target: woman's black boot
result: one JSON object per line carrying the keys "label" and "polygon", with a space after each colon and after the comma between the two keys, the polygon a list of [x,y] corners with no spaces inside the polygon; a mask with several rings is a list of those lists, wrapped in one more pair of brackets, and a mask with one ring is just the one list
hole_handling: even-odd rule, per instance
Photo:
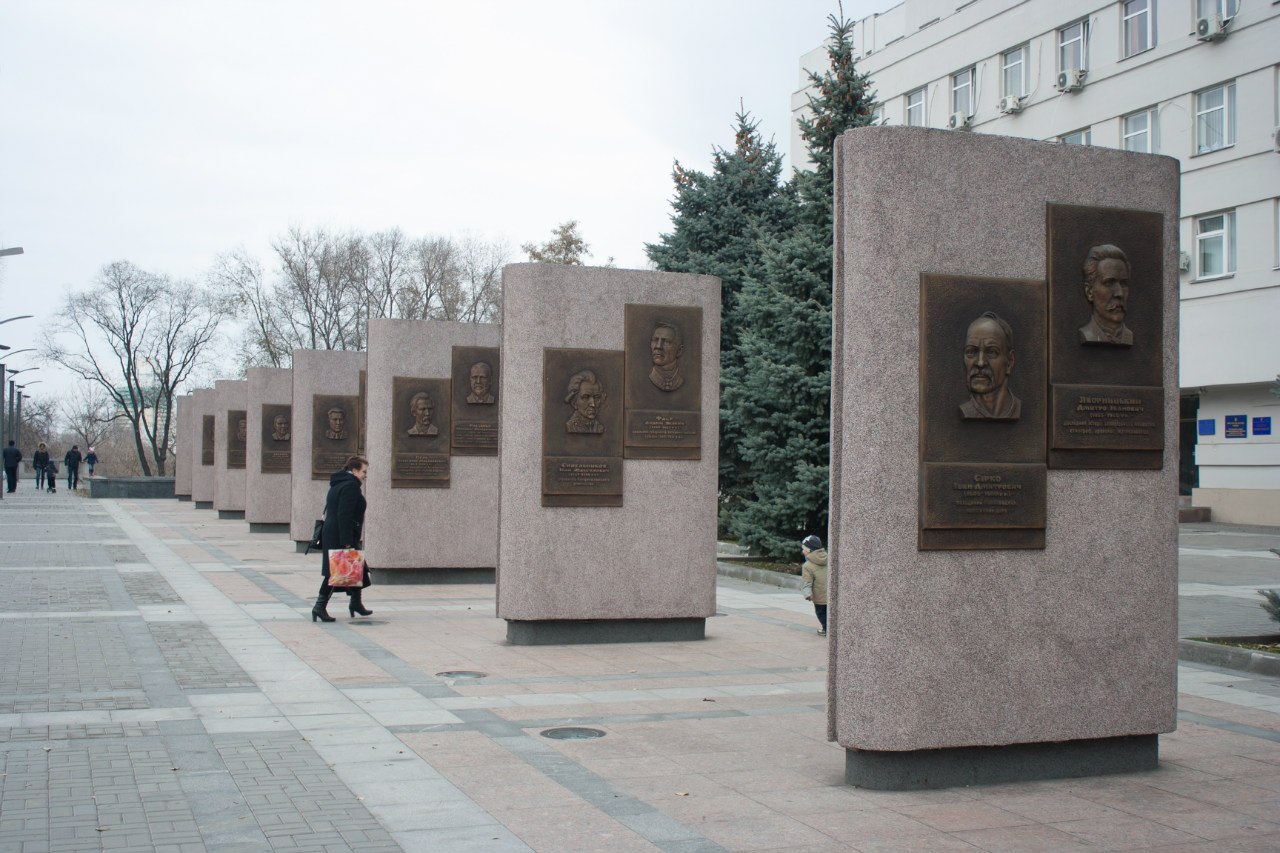
{"label": "woman's black boot", "polygon": [[362,616],[367,616],[372,615],[373,611],[363,608],[361,597],[362,589],[356,588],[350,594],[349,611],[352,619],[358,614]]}
{"label": "woman's black boot", "polygon": [[311,613],[313,623],[317,621],[326,622],[332,622],[336,621],[334,617],[330,616],[327,612],[327,605],[333,591],[330,589],[327,591],[321,591],[318,596]]}

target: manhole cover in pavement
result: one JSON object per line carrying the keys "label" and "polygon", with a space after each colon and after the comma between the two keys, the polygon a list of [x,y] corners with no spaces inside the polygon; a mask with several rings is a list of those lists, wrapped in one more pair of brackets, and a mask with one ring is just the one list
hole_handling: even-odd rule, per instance
{"label": "manhole cover in pavement", "polygon": [[605,731],[584,727],[559,727],[541,731],[541,736],[553,739],[561,739],[570,740],[599,738],[605,735]]}
{"label": "manhole cover in pavement", "polygon": [[487,673],[476,671],[444,671],[436,673],[437,677],[453,679],[478,679],[487,677]]}

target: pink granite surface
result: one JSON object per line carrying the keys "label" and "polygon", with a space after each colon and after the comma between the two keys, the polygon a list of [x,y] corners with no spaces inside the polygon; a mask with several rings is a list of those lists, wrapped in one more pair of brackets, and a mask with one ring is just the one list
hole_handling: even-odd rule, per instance
{"label": "pink granite surface", "polygon": [[[508,620],[559,620],[697,618],[715,614],[715,567],[720,281],[715,277],[520,263],[504,268],[503,389],[497,615]],[[702,307],[702,455],[700,461],[624,460],[624,506],[580,508],[541,506],[543,348],[623,349],[624,306],[628,304],[688,305]],[[620,388],[610,398],[622,404]]]}
{"label": "pink granite surface", "polygon": [[[833,619],[830,665],[829,732],[842,746],[883,751],[1049,741],[1170,732],[1175,726],[1178,419],[1177,160],[1113,150],[916,128],[871,128],[849,132],[839,141],[834,342],[833,389],[832,495]],[[917,551],[919,276],[923,272],[1045,279],[1046,202],[1156,210],[1165,213],[1164,378],[1166,395],[1164,468],[1160,471],[1049,471],[1047,543],[1044,551]]]}
{"label": "pink granite surface", "polygon": [[291,506],[291,473],[263,473],[261,469],[262,435],[262,405],[267,404],[292,404],[292,370],[280,368],[249,368],[247,372],[247,405],[248,421],[245,520],[250,523],[269,524],[286,524],[290,522]]}
{"label": "pink granite surface", "polygon": [[[501,346],[501,326],[492,324],[376,319],[370,324],[368,397],[369,405],[368,446],[371,468],[365,491],[369,504],[365,529],[366,559],[377,569],[440,568],[494,568],[497,564],[498,457],[453,456],[450,460],[450,488],[410,489],[391,487],[393,414],[392,407],[392,383],[393,377],[450,378],[453,346]],[[436,406],[449,406],[449,400],[441,400]],[[501,389],[497,389],[501,406]]]}
{"label": "pink granite surface", "polygon": [[215,447],[216,457],[214,510],[223,511],[244,511],[246,496],[246,469],[231,469],[227,467],[228,414],[229,410],[245,410],[247,405],[248,382],[244,380],[216,380],[215,385],[217,400],[215,435]]}
{"label": "pink granite surface", "polygon": [[194,404],[191,394],[180,395],[176,400],[176,420],[175,447],[173,459],[173,467],[175,479],[175,496],[190,496],[192,487],[192,422],[192,411]]}
{"label": "pink granite surface", "polygon": [[215,494],[215,472],[216,464],[221,455],[215,445],[215,467],[201,465],[203,415],[215,414],[217,398],[216,390],[210,389],[199,389],[191,395],[193,400],[190,435],[191,441],[192,476],[191,493],[193,501],[213,502]]}
{"label": "pink granite surface", "polygon": [[312,480],[311,475],[312,433],[312,399],[315,394],[330,394],[356,396],[359,392],[359,373],[366,366],[366,353],[360,352],[307,350],[295,350],[293,354],[292,377],[293,420],[290,536],[296,542],[304,542],[310,539],[315,519],[321,517],[328,488],[328,480]]}

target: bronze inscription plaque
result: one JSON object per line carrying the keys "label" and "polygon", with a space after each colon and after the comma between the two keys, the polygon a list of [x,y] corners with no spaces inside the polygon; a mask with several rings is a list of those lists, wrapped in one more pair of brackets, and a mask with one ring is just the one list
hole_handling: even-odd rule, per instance
{"label": "bronze inscription plaque", "polygon": [[227,410],[227,459],[226,464],[228,469],[246,469],[247,423],[247,412],[243,410]]}
{"label": "bronze inscription plaque", "polygon": [[358,405],[357,446],[357,452],[362,456],[366,454],[367,446],[367,423],[368,407],[367,384],[367,370],[360,370],[359,375]]}
{"label": "bronze inscription plaque", "polygon": [[356,414],[359,403],[359,396],[327,395],[318,394],[313,396],[312,433],[312,480],[326,480],[334,473],[342,469],[348,458],[357,453],[357,419]]}
{"label": "bronze inscription plaque", "polygon": [[1163,463],[1164,431],[1163,216],[1156,212],[1049,204],[1046,209],[1049,288],[1049,370],[1050,392],[1048,461],[1051,468],[1160,469]]}
{"label": "bronze inscription plaque", "polygon": [[406,377],[393,377],[392,382],[392,435],[391,439],[392,455],[391,483],[393,488],[448,488],[450,484],[450,380]]}
{"label": "bronze inscription plaque", "polygon": [[1043,548],[1047,513],[1046,420],[1046,289],[1043,281],[922,274],[920,310],[920,411],[919,548],[923,550]]}
{"label": "bronze inscription plaque", "polygon": [[215,415],[203,415],[202,420],[202,437],[201,460],[202,466],[213,466],[215,462]]}
{"label": "bronze inscription plaque", "polygon": [[460,456],[496,456],[498,452],[500,373],[500,349],[495,347],[453,346],[451,372],[452,380],[452,454]]}
{"label": "bronze inscription plaque", "polygon": [[289,473],[291,469],[291,437],[292,425],[291,406],[283,404],[263,404],[261,414],[261,435],[262,441],[260,467],[262,473]]}
{"label": "bronze inscription plaque", "polygon": [[625,366],[626,370],[625,457],[632,458],[696,460],[700,458],[701,428],[702,308],[691,306],[625,305]]}
{"label": "bronze inscription plaque", "polygon": [[617,351],[549,348],[544,350],[542,502],[544,506],[621,506],[623,499],[623,395],[624,353]]}

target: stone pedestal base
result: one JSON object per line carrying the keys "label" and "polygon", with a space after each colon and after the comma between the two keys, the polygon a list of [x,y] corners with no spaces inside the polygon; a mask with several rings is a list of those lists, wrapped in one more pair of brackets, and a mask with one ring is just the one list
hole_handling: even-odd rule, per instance
{"label": "stone pedestal base", "polygon": [[406,568],[382,569],[375,565],[371,565],[374,582],[378,584],[428,585],[437,584],[494,584],[496,571],[492,568]]}
{"label": "stone pedestal base", "polygon": [[507,641],[514,645],[541,645],[684,641],[705,639],[705,618],[672,618],[667,619],[617,620],[508,620]]}
{"label": "stone pedestal base", "polygon": [[918,790],[1060,778],[1072,778],[1153,770],[1158,766],[1158,736],[1151,734],[1064,742],[1021,744],[993,747],[966,747],[900,752],[846,749],[845,782],[851,785],[876,790]]}
{"label": "stone pedestal base", "polygon": [[245,512],[242,510],[218,510],[218,519],[239,520],[243,520],[245,516]]}
{"label": "stone pedestal base", "polygon": [[290,527],[290,523],[269,523],[249,522],[249,533],[256,533],[288,534]]}
{"label": "stone pedestal base", "polygon": [[205,501],[196,500],[194,503],[196,509],[213,510],[213,501]]}

